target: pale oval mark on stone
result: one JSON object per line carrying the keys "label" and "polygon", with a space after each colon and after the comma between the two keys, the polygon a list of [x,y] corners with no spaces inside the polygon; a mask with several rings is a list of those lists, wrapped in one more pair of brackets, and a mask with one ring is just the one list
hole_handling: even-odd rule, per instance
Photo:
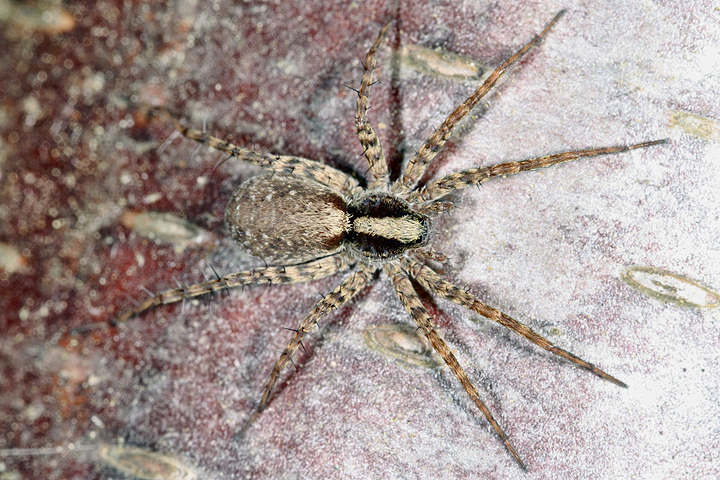
{"label": "pale oval mark on stone", "polygon": [[100,448],[98,453],[103,463],[125,474],[141,480],[194,480],[198,478],[197,473],[189,467],[184,459],[176,456],[163,454],[142,448],[117,445],[104,444]]}
{"label": "pale oval mark on stone", "polygon": [[678,305],[699,308],[715,308],[720,306],[720,294],[701,284],[682,275],[676,274],[659,268],[643,266],[633,266],[626,270],[621,277],[626,284],[652,297],[668,303],[673,303]]}
{"label": "pale oval mark on stone", "polygon": [[127,211],[120,218],[121,223],[144,237],[159,243],[168,243],[175,246],[177,251],[181,251],[191,244],[205,243],[212,236],[205,230],[170,213],[150,212],[139,212]]}
{"label": "pale oval mark on stone", "polygon": [[62,34],[73,30],[76,25],[76,21],[72,13],[56,4],[61,2],[32,2],[28,4],[4,1],[0,3],[0,21],[7,22],[7,31],[5,35],[12,39],[16,39],[29,36],[34,32],[44,33],[50,35]]}
{"label": "pale oval mark on stone", "polygon": [[706,140],[720,143],[720,122],[706,117],[682,111],[675,110],[669,113],[670,119],[670,126],[679,128],[688,134]]}
{"label": "pale oval mark on stone", "polygon": [[477,79],[481,77],[485,69],[480,63],[475,61],[468,57],[447,51],[440,48],[429,48],[413,44],[409,44],[402,48],[400,52],[401,60],[402,64],[408,68],[423,74],[435,77],[442,77],[462,81],[472,79]]}
{"label": "pale oval mark on stone", "polygon": [[386,324],[367,328],[364,332],[365,340],[368,347],[381,353],[407,366],[416,367],[436,368],[444,365],[422,333],[416,327],[400,324]]}
{"label": "pale oval mark on stone", "polygon": [[540,330],[546,338],[553,337],[560,337],[564,336],[564,332],[558,327],[554,325],[545,325],[540,327]]}

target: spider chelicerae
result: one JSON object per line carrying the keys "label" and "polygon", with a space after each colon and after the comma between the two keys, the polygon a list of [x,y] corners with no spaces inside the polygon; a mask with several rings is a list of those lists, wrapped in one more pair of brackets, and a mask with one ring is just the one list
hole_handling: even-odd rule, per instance
{"label": "spider chelicerae", "polygon": [[520,466],[526,467],[505,433],[481,398],[465,371],[438,332],[411,282],[411,278],[426,290],[472,310],[514,331],[537,345],[586,369],[622,387],[627,385],[572,353],[558,347],[526,326],[481,301],[473,294],[448,282],[432,268],[432,259],[443,260],[442,255],[426,247],[431,237],[432,217],[451,208],[451,202],[439,201],[451,193],[500,175],[509,175],[586,157],[616,153],[665,143],[661,140],[628,145],[572,151],[466,170],[451,174],[418,187],[418,183],[455,128],[501,78],[507,69],[538,44],[562,15],[561,10],[542,32],[494,70],[469,98],[454,110],[423,144],[394,182],[390,180],[386,159],[378,138],[367,118],[370,91],[379,46],[390,25],[384,26],[366,56],[361,84],[357,94],[355,125],[369,168],[367,189],[353,177],[327,165],[299,157],[258,153],[184,126],[161,107],[153,110],[168,116],[182,135],[266,170],[266,174],[249,179],[238,188],[225,209],[225,223],[232,237],[249,253],[264,260],[266,266],[163,292],[116,317],[115,323],[123,322],[153,307],[220,290],[252,284],[305,282],[351,271],[334,290],[319,300],[296,329],[293,337],[276,362],[259,403],[241,431],[245,430],[267,405],[278,377],[301,345],[304,336],[315,327],[320,318],[348,302],[368,284],[377,270],[382,270],[391,281],[401,303],[433,347],[449,367]]}

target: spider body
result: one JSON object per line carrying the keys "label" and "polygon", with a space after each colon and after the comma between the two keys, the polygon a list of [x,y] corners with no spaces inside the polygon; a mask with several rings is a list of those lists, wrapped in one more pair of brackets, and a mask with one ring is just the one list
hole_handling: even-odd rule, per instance
{"label": "spider body", "polygon": [[369,93],[379,45],[390,24],[383,28],[367,55],[356,107],[355,126],[368,163],[370,176],[367,188],[363,188],[355,178],[329,166],[299,157],[258,153],[184,126],[166,111],[161,109],[185,137],[202,143],[266,170],[267,174],[248,180],[239,187],[226,208],[225,221],[232,237],[250,253],[265,260],[270,265],[163,292],[116,316],[115,322],[122,322],[156,306],[224,289],[259,283],[297,283],[326,277],[345,271],[352,271],[305,316],[275,364],[258,405],[238,435],[242,435],[268,404],[275,384],[307,333],[316,327],[319,319],[349,301],[367,285],[378,270],[382,270],[391,281],[401,304],[455,375],[462,386],[521,467],[525,466],[509,439],[482,400],[474,385],[437,330],[409,278],[428,291],[465,307],[512,330],[542,348],[624,388],[624,383],[571,353],[556,346],[526,326],[483,302],[471,293],[448,282],[423,261],[427,258],[442,258],[441,254],[424,250],[431,237],[431,214],[448,210],[448,205],[437,202],[450,193],[501,175],[509,175],[586,157],[617,153],[665,142],[661,140],[628,145],[571,151],[457,172],[416,187],[428,166],[450,136],[454,128],[498,81],[510,67],[542,39],[564,12],[559,12],[541,33],[493,71],[469,98],[454,110],[428,138],[395,181],[391,181],[380,141],[367,120]]}
{"label": "spider body", "polygon": [[408,250],[427,245],[430,228],[430,219],[395,194],[382,192],[367,192],[355,199],[348,198],[312,180],[283,175],[254,177],[240,186],[225,209],[225,224],[232,237],[250,254],[269,262],[304,262],[345,251],[356,260],[370,264],[398,257]]}

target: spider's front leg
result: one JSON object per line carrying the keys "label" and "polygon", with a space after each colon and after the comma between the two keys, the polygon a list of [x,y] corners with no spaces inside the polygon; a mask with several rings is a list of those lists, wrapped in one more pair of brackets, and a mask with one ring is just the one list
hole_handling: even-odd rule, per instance
{"label": "spider's front leg", "polygon": [[590,149],[569,151],[520,161],[513,161],[485,167],[478,167],[454,173],[430,182],[419,189],[412,192],[408,195],[407,200],[412,203],[428,204],[453,192],[488,180],[496,176],[511,175],[576,160],[580,158],[620,153],[628,151],[667,143],[667,139],[663,139],[630,145],[615,146]]}
{"label": "spider's front leg", "polygon": [[626,384],[584,360],[569,352],[554,345],[549,341],[525,325],[515,320],[498,310],[480,301],[477,297],[445,280],[430,268],[414,260],[402,259],[402,268],[407,272],[429,291],[471,310],[508,328],[548,351],[554,354],[566,359],[619,386],[627,388]]}
{"label": "spider's front leg", "polygon": [[351,299],[365,287],[372,274],[372,269],[360,265],[356,272],[349,276],[337,287],[316,304],[312,311],[306,316],[283,352],[276,362],[257,408],[249,418],[239,432],[235,435],[235,439],[241,439],[249,427],[262,412],[268,404],[273,389],[280,375],[299,347],[303,338],[317,323],[319,319],[328,313],[341,307]]}
{"label": "spider's front leg", "polygon": [[402,176],[392,185],[392,191],[397,194],[404,194],[411,190],[422,177],[429,165],[450,137],[456,125],[467,116],[470,112],[503,76],[508,68],[520,60],[528,51],[541,42],[544,37],[566,11],[562,10],[555,16],[539,35],[535,37],[491,73],[479,88],[450,114],[442,124],[433,132],[420,149],[409,162]]}
{"label": "spider's front leg", "polygon": [[398,297],[405,309],[413,318],[433,347],[442,358],[456,376],[467,393],[486,418],[503,442],[506,448],[525,471],[527,468],[507,436],[486,405],[482,400],[474,386],[450,349],[437,332],[434,325],[408,277],[401,269],[400,265],[396,262],[391,262],[384,265],[384,271],[391,278]]}
{"label": "spider's front leg", "polygon": [[388,166],[379,139],[367,119],[367,112],[369,108],[369,93],[372,82],[373,72],[376,67],[377,55],[377,50],[390,26],[388,22],[381,30],[366,57],[360,89],[357,91],[356,118],[355,122],[357,133],[370,169],[371,174],[373,178],[369,185],[368,189],[386,189],[389,182]]}

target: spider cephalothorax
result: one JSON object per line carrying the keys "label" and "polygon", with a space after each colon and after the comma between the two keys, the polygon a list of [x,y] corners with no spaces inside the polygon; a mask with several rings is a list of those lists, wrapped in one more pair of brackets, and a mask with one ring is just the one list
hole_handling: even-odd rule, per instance
{"label": "spider cephalothorax", "polygon": [[350,252],[354,257],[366,261],[395,259],[407,251],[419,248],[427,244],[430,227],[429,218],[425,215],[412,209],[408,203],[397,196],[390,193],[378,192],[370,192],[348,205],[352,228],[347,237],[347,245]]}
{"label": "spider cephalothorax", "polygon": [[386,160],[378,138],[367,120],[368,96],[376,63],[376,51],[390,24],[383,28],[367,55],[364,73],[358,95],[355,120],[358,135],[368,163],[370,176],[368,187],[364,189],[355,178],[329,166],[299,157],[258,153],[184,126],[163,110],[183,135],[266,170],[267,174],[250,179],[240,186],[226,207],[226,224],[232,237],[246,250],[271,265],[160,293],[118,316],[114,321],[121,322],[155,306],[223,289],[258,283],[289,283],[309,281],[352,270],[333,291],[323,297],[297,327],[292,339],[275,364],[259,404],[242,429],[241,434],[266,406],[278,377],[299,347],[304,336],[316,325],[319,318],[347,302],[363,289],[380,268],[389,277],[403,306],[456,377],[523,469],[524,464],[453,354],[436,329],[409,278],[432,293],[459,304],[507,327],[541,347],[621,386],[625,384],[589,363],[554,345],[531,329],[481,301],[466,290],[449,283],[422,260],[433,257],[432,251],[418,250],[429,242],[431,225],[429,217],[435,212],[448,210],[438,200],[450,193],[487,180],[495,176],[514,174],[580,158],[615,153],[660,144],[662,140],[629,145],[566,152],[525,160],[469,169],[434,180],[419,188],[417,184],[431,162],[450,136],[454,128],[498,81],[509,67],[540,41],[561,16],[561,11],[541,33],[493,71],[476,91],[450,114],[437,130],[433,132],[406,166],[401,176],[395,181],[390,180]]}

